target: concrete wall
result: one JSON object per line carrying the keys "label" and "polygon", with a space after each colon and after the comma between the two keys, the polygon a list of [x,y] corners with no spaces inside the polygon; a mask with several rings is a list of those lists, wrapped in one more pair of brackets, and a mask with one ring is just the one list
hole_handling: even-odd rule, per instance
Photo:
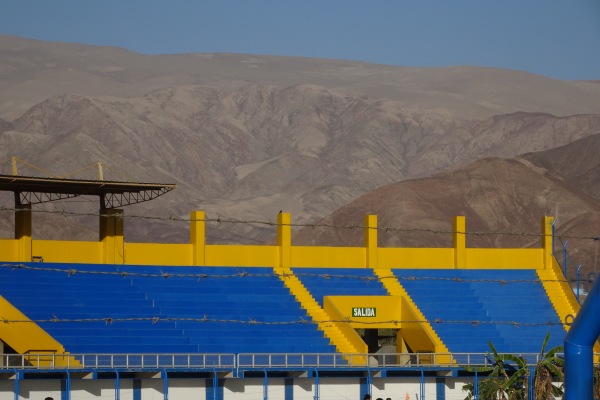
{"label": "concrete wall", "polygon": [[205,243],[205,228],[204,212],[192,212],[189,243],[177,244],[145,243],[127,243],[121,230],[113,231],[100,242],[35,240],[25,236],[18,239],[0,239],[0,253],[4,262],[30,262],[34,259],[60,263],[99,263],[141,265],[170,265],[174,266],[199,265],[258,267],[321,267],[366,268],[447,268],[540,269],[551,268],[551,233],[552,217],[543,218],[541,233],[543,239],[541,248],[496,249],[466,248],[465,217],[454,217],[453,248],[379,248],[377,241],[377,218],[373,215],[365,217],[365,244],[361,247],[293,246],[292,242],[290,214],[278,214],[278,245],[209,245]]}

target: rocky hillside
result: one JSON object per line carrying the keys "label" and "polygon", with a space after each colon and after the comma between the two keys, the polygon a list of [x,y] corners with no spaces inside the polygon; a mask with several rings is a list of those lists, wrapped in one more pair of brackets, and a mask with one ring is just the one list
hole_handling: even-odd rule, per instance
{"label": "rocky hillside", "polygon": [[[593,221],[598,173],[580,154],[596,145],[600,129],[600,84],[562,81],[516,71],[473,67],[431,68],[404,68],[343,61],[224,54],[145,56],[120,49],[42,42],[0,35],[0,173],[10,174],[10,163],[1,162],[15,156],[29,164],[19,164],[20,175],[64,175],[78,170],[77,178],[96,179],[96,168],[83,169],[102,160],[105,179],[176,183],[177,189],[159,199],[125,208],[127,241],[188,241],[188,212],[197,208],[222,221],[208,227],[209,242],[263,243],[274,238],[273,222],[279,209],[291,212],[296,223],[314,223],[332,212],[338,222],[355,220],[366,209],[378,210],[381,222],[398,213],[408,219],[389,222],[447,231],[453,215],[467,213],[469,229],[489,229],[496,232],[537,231],[542,215],[556,215],[575,233],[588,228],[575,221]],[[98,223],[93,215],[77,219],[56,211],[69,210],[87,214],[98,213],[97,199],[84,198],[35,207],[34,238],[96,239]],[[406,243],[399,236],[383,240],[391,245],[446,245],[448,239],[425,233]],[[298,240],[331,243],[355,243],[353,237],[319,232],[310,240],[299,234]],[[517,242],[509,234],[480,242],[470,239],[469,245],[532,245],[533,239]],[[12,212],[0,212],[0,234],[12,235]],[[401,184],[411,188],[402,196],[383,193]],[[12,208],[12,194],[0,193],[1,205]],[[517,185],[497,191],[495,183],[507,179]],[[579,146],[574,155],[560,155],[567,146]],[[356,209],[356,198],[373,202]],[[403,212],[384,199],[395,198]],[[538,152],[512,161],[508,159],[530,152]],[[345,215],[348,206],[357,213]]]}
{"label": "rocky hillside", "polygon": [[255,84],[261,85],[290,86],[302,84],[313,84],[353,96],[395,100],[407,108],[432,111],[445,115],[476,119],[517,112],[544,112],[559,116],[587,113],[600,113],[600,86],[593,81],[577,82],[557,80],[519,71],[465,66],[438,68],[399,67],[338,60],[232,54],[189,54],[148,56],[127,51],[121,48],[46,42],[4,35],[0,35],[0,118],[11,119],[18,117],[34,105],[57,94],[72,93],[88,96],[100,96],[137,97],[158,89],[192,85],[200,85],[229,90]]}
{"label": "rocky hillside", "polygon": [[[409,180],[384,186],[355,200],[317,223],[317,227],[305,228],[294,237],[297,244],[320,243],[334,246],[347,245],[362,246],[363,229],[347,227],[363,225],[364,214],[378,214],[380,246],[419,246],[423,242],[432,247],[450,247],[452,243],[452,216],[462,215],[466,216],[468,237],[467,247],[537,247],[541,245],[541,217],[551,215],[556,217],[555,255],[563,263],[562,247],[567,241],[568,256],[567,263],[569,276],[574,279],[577,265],[583,265],[581,272],[583,277],[600,267],[600,197],[594,194],[599,190],[600,161],[597,144],[598,134],[549,151],[529,154],[513,159],[489,158],[479,160],[454,170],[425,178]],[[562,161],[576,158],[578,169],[573,169],[571,163]],[[581,181],[587,183],[582,191]]]}

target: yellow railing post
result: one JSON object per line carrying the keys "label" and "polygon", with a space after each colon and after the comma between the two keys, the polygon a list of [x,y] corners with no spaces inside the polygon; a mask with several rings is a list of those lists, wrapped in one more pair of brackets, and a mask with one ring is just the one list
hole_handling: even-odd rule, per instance
{"label": "yellow railing post", "polygon": [[377,228],[378,226],[377,215],[366,215],[364,221],[364,243],[366,251],[366,267],[373,269],[378,267],[378,232]]}
{"label": "yellow railing post", "polygon": [[279,249],[279,267],[284,268],[291,268],[291,213],[286,213],[280,212],[277,217],[277,241]]}
{"label": "yellow railing post", "polygon": [[542,242],[543,252],[543,269],[551,269],[553,260],[552,259],[553,255],[552,240],[552,231],[553,217],[546,216],[542,220],[542,232],[543,238]]}
{"label": "yellow railing post", "polygon": [[453,222],[453,236],[454,258],[454,267],[457,269],[461,269],[465,268],[466,264],[466,222],[464,216],[455,216]]}
{"label": "yellow railing post", "polygon": [[190,242],[193,248],[192,265],[205,266],[205,233],[206,229],[205,218],[205,211],[192,211],[190,218]]}

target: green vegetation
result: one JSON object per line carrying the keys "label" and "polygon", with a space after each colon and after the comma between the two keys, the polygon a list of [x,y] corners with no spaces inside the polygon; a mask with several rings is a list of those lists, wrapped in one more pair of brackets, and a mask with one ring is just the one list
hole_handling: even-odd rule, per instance
{"label": "green vegetation", "polygon": [[[563,395],[564,379],[564,374],[563,370],[564,360],[555,355],[563,350],[562,346],[555,347],[546,352],[546,346],[550,336],[548,333],[543,343],[537,363],[531,370],[528,366],[526,360],[521,356],[510,354],[499,354],[491,342],[488,342],[491,351],[492,365],[488,367],[476,367],[466,366],[465,369],[472,372],[484,373],[485,377],[480,378],[478,384],[479,400],[530,400],[531,373],[533,370],[533,399],[540,400],[554,399]],[[463,385],[463,390],[468,392],[466,400],[475,400],[475,388],[474,384]]]}

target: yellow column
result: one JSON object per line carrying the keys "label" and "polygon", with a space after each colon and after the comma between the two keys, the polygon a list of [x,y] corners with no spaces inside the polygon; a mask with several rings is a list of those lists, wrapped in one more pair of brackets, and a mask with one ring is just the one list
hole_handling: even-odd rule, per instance
{"label": "yellow column", "polygon": [[17,241],[17,257],[18,261],[27,262],[32,262],[32,212],[30,203],[23,205],[17,205],[15,212],[15,238]]}
{"label": "yellow column", "polygon": [[114,216],[113,214],[114,221],[113,223],[115,227],[114,232],[114,252],[115,256],[114,259],[116,264],[125,264],[125,254],[124,231],[124,211],[121,209],[114,209]]}
{"label": "yellow column", "polygon": [[366,215],[364,221],[364,243],[366,251],[366,268],[378,268],[378,232],[377,228],[378,226],[377,215]]}
{"label": "yellow column", "polygon": [[192,265],[205,266],[205,232],[206,228],[205,223],[205,211],[192,211],[190,218],[190,243],[192,244],[193,254]]}
{"label": "yellow column", "polygon": [[279,212],[277,219],[278,228],[277,226],[277,241],[279,248],[279,267],[284,268],[291,268],[291,214],[287,213]]}
{"label": "yellow column", "polygon": [[104,252],[104,263],[111,264],[120,264],[124,263],[125,257],[124,240],[123,236],[124,232],[123,211],[122,209],[100,209],[100,241],[104,244],[103,248]]}
{"label": "yellow column", "polygon": [[466,222],[464,216],[455,216],[453,222],[453,236],[454,258],[455,269],[464,269],[466,266]]}
{"label": "yellow column", "polygon": [[552,231],[553,217],[546,216],[542,220],[542,239],[543,255],[544,268],[548,269],[552,268],[552,259],[553,255],[552,240]]}

